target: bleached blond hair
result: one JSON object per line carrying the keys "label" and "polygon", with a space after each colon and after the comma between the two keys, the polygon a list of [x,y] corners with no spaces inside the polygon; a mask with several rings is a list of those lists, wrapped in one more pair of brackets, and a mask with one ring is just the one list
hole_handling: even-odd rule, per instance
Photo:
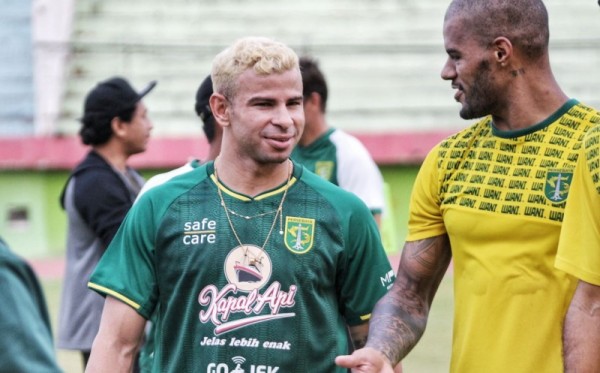
{"label": "bleached blond hair", "polygon": [[232,45],[221,52],[214,58],[212,66],[211,75],[214,91],[223,95],[228,98],[233,98],[236,92],[236,84],[238,77],[248,69],[252,69],[259,75],[266,75],[276,73],[282,73],[294,69],[299,69],[299,59],[297,55],[291,48],[280,42],[264,37],[247,37],[236,40]]}

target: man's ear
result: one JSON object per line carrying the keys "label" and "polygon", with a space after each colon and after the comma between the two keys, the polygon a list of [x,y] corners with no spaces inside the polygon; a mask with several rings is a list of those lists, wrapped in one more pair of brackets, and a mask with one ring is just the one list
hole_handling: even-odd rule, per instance
{"label": "man's ear", "polygon": [[321,97],[317,92],[311,92],[308,96],[304,98],[304,101],[305,109],[307,108],[316,109],[320,111],[322,98]]}
{"label": "man's ear", "polygon": [[117,116],[115,116],[111,121],[111,127],[113,135],[117,137],[123,137],[125,134],[125,126],[128,124]]}
{"label": "man's ear", "polygon": [[503,66],[510,62],[510,61],[513,56],[513,46],[511,42],[508,38],[504,37],[498,37],[493,42],[492,46],[494,53],[494,57],[497,63],[501,64]]}
{"label": "man's ear", "polygon": [[221,94],[217,93],[213,93],[209,100],[210,107],[213,115],[218,124],[223,127],[229,126],[230,122],[230,104],[228,100]]}

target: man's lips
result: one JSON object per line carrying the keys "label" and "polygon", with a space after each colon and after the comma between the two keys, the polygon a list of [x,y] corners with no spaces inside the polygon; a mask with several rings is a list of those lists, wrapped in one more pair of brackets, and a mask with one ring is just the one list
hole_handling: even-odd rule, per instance
{"label": "man's lips", "polygon": [[269,136],[265,137],[265,138],[270,145],[275,148],[282,150],[294,145],[294,137],[292,136],[286,135],[284,136]]}
{"label": "man's lips", "polygon": [[464,93],[460,86],[456,85],[452,85],[452,88],[455,89],[456,89],[456,91],[454,95],[454,99],[458,102],[460,102],[460,98],[462,97]]}

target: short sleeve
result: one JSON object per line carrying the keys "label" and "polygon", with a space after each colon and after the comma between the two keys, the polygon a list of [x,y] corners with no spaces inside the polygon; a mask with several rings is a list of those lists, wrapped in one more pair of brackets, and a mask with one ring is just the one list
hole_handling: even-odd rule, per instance
{"label": "short sleeve", "polygon": [[351,326],[360,324],[369,320],[372,310],[377,302],[387,291],[394,281],[395,276],[383,248],[377,226],[368,209],[363,205],[359,211],[354,211],[350,217],[346,248],[339,282],[341,286],[340,297],[341,311],[346,319],[347,324]]}
{"label": "short sleeve", "polygon": [[420,169],[414,184],[410,200],[409,211],[409,220],[407,241],[414,241],[445,234],[446,231],[441,210],[440,185],[438,154],[438,147],[435,147],[427,156]]}
{"label": "short sleeve", "polygon": [[570,187],[561,232],[556,261],[556,267],[585,281],[600,286],[600,127],[595,127],[587,133],[579,156],[572,183]]}
{"label": "short sleeve", "polygon": [[150,193],[146,193],[130,210],[113,240],[94,271],[88,284],[90,288],[104,295],[110,295],[124,302],[137,310],[139,314],[148,319],[152,313],[157,301],[157,283],[154,268],[154,239],[158,221],[156,209],[151,199],[145,197]]}

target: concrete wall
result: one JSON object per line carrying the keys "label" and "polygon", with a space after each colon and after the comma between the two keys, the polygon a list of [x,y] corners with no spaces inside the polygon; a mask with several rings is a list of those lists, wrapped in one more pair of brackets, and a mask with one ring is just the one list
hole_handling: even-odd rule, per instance
{"label": "concrete wall", "polygon": [[[71,57],[69,61],[65,99],[55,133],[71,134],[76,132],[83,96],[96,82],[114,74],[126,75],[139,88],[152,79],[159,79],[159,86],[147,100],[158,136],[202,136],[193,113],[193,96],[197,86],[209,71],[213,56],[237,38],[246,35],[270,36],[291,45],[300,54],[311,54],[319,59],[330,84],[329,116],[332,124],[352,132],[380,133],[459,129],[468,124],[458,118],[458,107],[449,83],[441,80],[440,71],[445,59],[442,35],[443,15],[449,0],[304,0],[295,2],[276,0],[165,1],[153,0],[104,0],[77,2]],[[546,0],[550,18],[551,38],[551,56],[558,80],[569,95],[596,107],[600,107],[600,96],[595,92],[600,84],[600,74],[597,68],[600,64],[600,13],[594,0]]]}

